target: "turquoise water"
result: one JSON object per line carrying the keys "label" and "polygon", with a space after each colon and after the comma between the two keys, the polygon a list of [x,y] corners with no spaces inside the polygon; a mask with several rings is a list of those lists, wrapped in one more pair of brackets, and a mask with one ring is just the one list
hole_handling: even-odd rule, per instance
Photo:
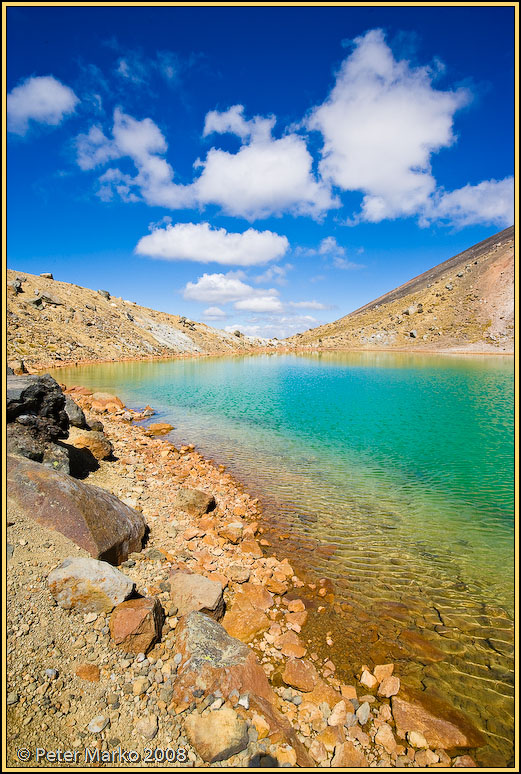
{"label": "turquoise water", "polygon": [[[111,364],[57,370],[54,375],[67,385],[80,384],[116,393],[131,407],[153,406],[158,412],[154,420],[167,419],[176,427],[171,436],[175,443],[193,442],[200,451],[225,464],[262,499],[274,533],[287,530],[291,538],[283,546],[333,582],[341,606],[359,626],[346,622],[345,638],[360,659],[376,655],[375,645],[360,636],[360,620],[378,621],[379,647],[384,641],[388,658],[408,654],[408,670],[424,687],[435,686],[479,721],[497,749],[508,748],[512,690],[512,619],[514,600],[514,375],[512,358],[469,356],[432,356],[380,353],[318,354]],[[447,657],[434,663],[417,650],[392,651],[404,628],[416,632]],[[483,712],[483,701],[494,707],[494,712]],[[498,712],[508,719],[499,724]]]}

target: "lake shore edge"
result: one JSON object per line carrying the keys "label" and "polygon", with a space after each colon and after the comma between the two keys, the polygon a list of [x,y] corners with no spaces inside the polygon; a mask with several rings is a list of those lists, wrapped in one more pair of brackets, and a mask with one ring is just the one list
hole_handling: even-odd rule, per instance
{"label": "lake shore edge", "polygon": [[[261,506],[235,478],[188,446],[178,449],[143,426],[135,425],[132,420],[140,417],[123,406],[109,409],[92,405],[92,392],[75,386],[66,391],[85,412],[88,419],[102,419],[103,432],[113,446],[115,459],[99,462],[99,470],[86,479],[120,497],[127,488],[127,504],[144,512],[150,531],[146,552],[132,555],[132,566],[123,570],[131,576],[135,572],[138,589],[146,581],[146,595],[156,592],[164,605],[160,583],[143,578],[142,571],[158,561],[169,572],[180,569],[215,580],[223,585],[227,611],[222,622],[228,633],[249,645],[268,676],[278,712],[289,725],[280,738],[271,727],[264,738],[264,725],[257,719],[257,740],[267,738],[271,743],[265,754],[275,754],[278,765],[351,766],[383,765],[394,766],[476,766],[468,753],[472,745],[454,747],[453,736],[449,747],[429,741],[414,746],[415,736],[400,723],[394,709],[400,700],[404,706],[417,706],[393,671],[395,665],[365,666],[359,672],[357,685],[345,685],[335,675],[336,667],[329,659],[306,653],[306,620],[313,607],[308,601],[314,597],[324,606],[334,599],[324,580],[310,581],[296,575],[281,547],[265,545]],[[172,491],[166,497],[164,487],[194,487],[216,495],[216,516],[212,511],[182,519],[164,517],[172,508]],[[230,578],[230,565],[239,563],[250,570],[240,578]],[[166,619],[174,636],[180,619],[173,615]],[[166,660],[162,641],[156,654],[147,661]],[[190,706],[173,715],[180,720],[180,735],[186,711],[196,711]],[[160,493],[151,498],[148,493],[152,482],[161,484]],[[251,600],[261,594],[263,601],[262,612]],[[159,706],[159,719],[164,711],[169,719],[170,708]],[[174,522],[175,537],[164,531]],[[293,745],[287,741],[292,733],[296,734]],[[266,556],[266,550],[273,550],[276,556]]]}

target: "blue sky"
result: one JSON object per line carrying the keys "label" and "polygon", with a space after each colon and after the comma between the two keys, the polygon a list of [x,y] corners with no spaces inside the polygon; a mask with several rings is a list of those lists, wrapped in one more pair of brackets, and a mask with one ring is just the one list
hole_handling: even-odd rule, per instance
{"label": "blue sky", "polygon": [[281,337],[341,316],[513,222],[514,122],[514,9],[509,7],[360,8],[304,7],[273,8],[63,7],[7,8],[7,267],[34,273],[52,271],[55,278],[110,292],[145,305],[252,335]]}

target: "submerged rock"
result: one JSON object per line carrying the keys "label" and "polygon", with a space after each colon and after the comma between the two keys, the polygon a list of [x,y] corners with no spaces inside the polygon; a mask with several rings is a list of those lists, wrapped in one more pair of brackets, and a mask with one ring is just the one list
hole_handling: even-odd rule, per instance
{"label": "submerged rock", "polygon": [[392,696],[392,711],[396,726],[396,731],[399,738],[405,739],[407,732],[416,731],[423,735],[430,747],[448,750],[460,748],[478,747],[484,745],[484,740],[481,734],[464,715],[442,701],[429,696],[419,695],[408,690],[404,697]]}

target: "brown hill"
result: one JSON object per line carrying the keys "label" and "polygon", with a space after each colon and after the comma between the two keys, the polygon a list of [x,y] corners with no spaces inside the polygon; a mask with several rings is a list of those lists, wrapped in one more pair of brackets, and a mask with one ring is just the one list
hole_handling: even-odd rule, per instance
{"label": "brown hill", "polygon": [[29,370],[33,370],[82,362],[190,355],[245,353],[266,342],[232,334],[177,316],[149,309],[106,293],[39,276],[7,270],[7,360],[10,365],[19,370],[21,360]]}
{"label": "brown hill", "polygon": [[297,347],[328,349],[416,349],[438,351],[454,351],[512,353],[514,346],[514,227],[512,226],[442,263],[340,319],[292,337],[286,342]]}

